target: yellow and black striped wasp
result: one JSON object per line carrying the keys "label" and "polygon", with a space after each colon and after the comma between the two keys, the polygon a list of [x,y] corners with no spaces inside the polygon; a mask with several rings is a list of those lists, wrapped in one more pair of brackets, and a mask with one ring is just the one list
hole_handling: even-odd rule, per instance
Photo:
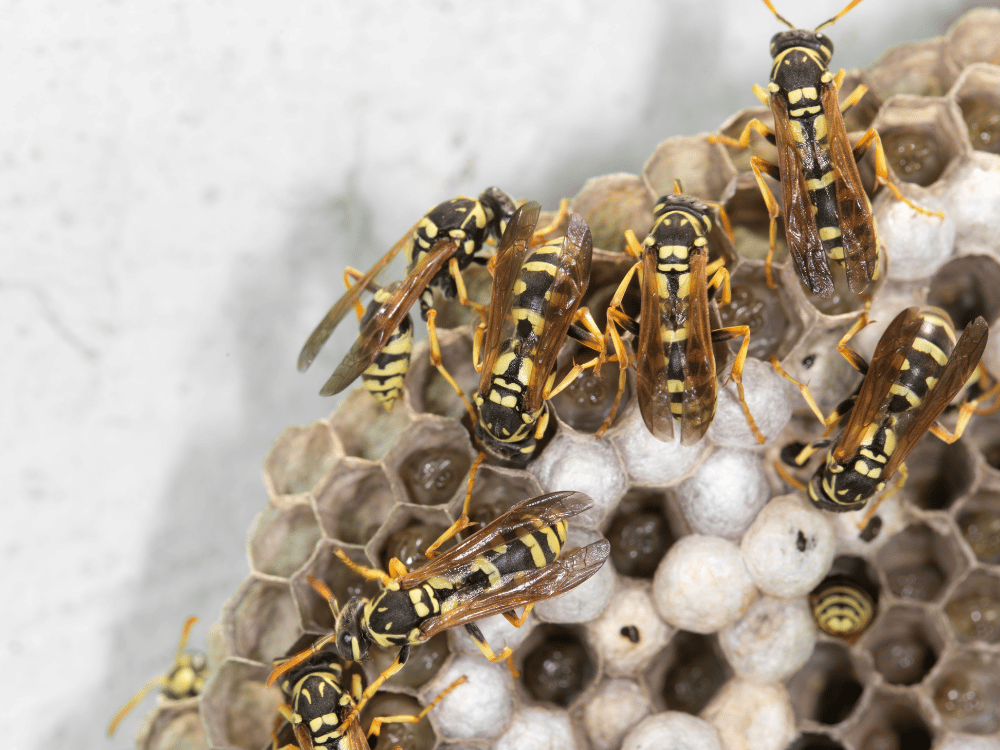
{"label": "yellow and black striped wasp", "polygon": [[851,578],[843,575],[834,575],[825,579],[811,592],[809,597],[812,614],[819,628],[830,635],[841,638],[851,643],[857,640],[874,619],[876,603],[871,594]]}
{"label": "yellow and black striped wasp", "polygon": [[183,627],[174,660],[169,670],[164,674],[149,681],[115,714],[108,727],[107,733],[109,737],[113,735],[120,724],[135,707],[154,689],[160,688],[163,697],[170,700],[180,700],[197,696],[202,692],[207,674],[207,661],[202,653],[184,651],[192,628],[199,618],[192,616],[187,619]]}
{"label": "yellow and black striped wasp", "polygon": [[[800,389],[808,404],[829,430],[846,419],[841,435],[834,441],[823,439],[805,447],[797,442],[784,448],[781,456],[786,463],[802,466],[818,451],[829,446],[826,458],[805,488],[782,471],[784,478],[805,491],[815,506],[829,511],[851,511],[863,508],[872,496],[882,490],[898,469],[900,477],[896,490],[904,484],[907,476],[904,461],[928,429],[948,444],[958,439],[978,405],[998,392],[996,387],[977,392],[962,402],[954,431],[950,432],[935,421],[972,379],[986,379],[986,374],[976,375],[988,336],[988,326],[981,316],[970,323],[959,338],[947,313],[940,309],[909,307],[898,314],[880,338],[870,363],[845,345],[852,335],[869,323],[863,314],[837,346],[843,355],[864,377],[857,393],[825,417],[806,386],[785,373],[773,358],[771,363]],[[869,509],[861,526],[866,526],[878,504]]]}
{"label": "yellow and black striped wasp", "polygon": [[[335,617],[335,630],[274,670],[268,680],[269,684],[332,642],[343,660],[356,661],[366,658],[373,643],[383,648],[400,648],[396,658],[364,692],[357,702],[367,701],[407,660],[411,646],[418,645],[444,630],[463,625],[490,662],[506,661],[512,653],[508,647],[496,655],[475,622],[500,613],[517,628],[523,624],[535,602],[559,595],[583,583],[598,571],[609,554],[610,544],[603,539],[558,558],[566,541],[566,520],[591,507],[590,499],[577,492],[557,492],[522,501],[484,527],[411,572],[395,557],[389,563],[389,573],[355,564],[340,549],[334,552],[346,565],[366,578],[380,581],[384,589],[372,599],[354,596],[341,608],[331,595],[327,598]],[[520,618],[514,612],[519,606],[525,608]]]}
{"label": "yellow and black striped wasp", "polygon": [[[763,104],[770,106],[774,119],[774,130],[755,118],[748,123],[738,140],[722,136],[711,136],[710,140],[743,149],[750,145],[750,130],[755,130],[777,146],[778,161],[776,165],[754,155],[750,161],[770,216],[770,246],[766,268],[768,285],[774,287],[771,266],[776,245],[776,218],[783,212],[788,246],[799,277],[813,294],[829,298],[835,289],[829,260],[844,266],[851,291],[861,293],[878,277],[881,250],[871,204],[862,184],[857,163],[874,144],[876,181],[913,209],[923,214],[944,215],[927,211],[907,200],[890,180],[885,154],[877,130],[869,129],[852,149],[842,113],[861,100],[868,88],[861,84],[840,104],[837,95],[846,74],[842,69],[834,76],[828,68],[833,52],[833,43],[820,30],[836,22],[862,0],[853,0],[835,16],[811,31],[796,28],[775,10],[770,0],[763,0],[768,9],[791,30],[774,35],[770,48],[773,64],[768,89],[755,85],[753,91]],[[780,181],[784,203],[780,205],[762,177],[765,173]]]}
{"label": "yellow and black striped wasp", "polygon": [[[747,408],[741,376],[748,349],[750,331],[747,325],[711,330],[709,301],[721,288],[720,302],[727,305],[731,296],[728,272],[721,257],[709,263],[709,238],[713,225],[709,205],[683,194],[681,184],[675,180],[675,194],[661,197],[654,208],[654,224],[641,246],[632,230],[625,231],[627,253],[638,260],[623,278],[609,306],[606,337],[610,339],[624,375],[629,358],[617,327],[636,333],[635,346],[636,386],[641,414],[649,431],[661,441],[673,440],[673,421],[679,422],[682,443],[691,444],[701,440],[714,418],[718,387],[713,343],[744,337],[729,376],[737,384],[739,399],[758,443],[765,441]],[[622,300],[635,273],[639,273],[641,308],[638,326],[622,308]],[[728,233],[728,221],[720,205],[720,216]]]}
{"label": "yellow and black striped wasp", "polygon": [[[361,673],[355,670],[348,675],[338,655],[328,649],[319,651],[286,671],[281,682],[281,689],[290,702],[279,708],[281,716],[291,725],[297,745],[288,744],[278,749],[277,734],[272,745],[275,750],[368,750],[376,745],[383,723],[418,723],[445,695],[468,680],[464,676],[452,683],[416,715],[398,715],[377,717],[373,719],[366,734],[362,727],[359,714],[369,699],[364,693]],[[311,578],[310,582],[317,591],[328,600],[332,600],[332,593],[324,584]],[[280,669],[284,663],[283,659],[274,665]]]}
{"label": "yellow and black striped wasp", "polygon": [[[344,275],[348,290],[333,306],[308,338],[299,356],[298,369],[305,371],[343,318],[353,308],[357,311],[361,329],[358,339],[320,391],[321,395],[333,395],[347,388],[358,376],[362,376],[365,386],[380,403],[390,408],[402,392],[403,379],[408,369],[413,340],[409,310],[418,298],[430,333],[432,361],[457,391],[462,392],[442,365],[434,328],[433,288],[439,289],[444,297],[481,310],[468,299],[461,272],[472,263],[483,264],[489,259],[485,249],[487,242],[500,237],[515,208],[514,201],[499,188],[490,187],[476,199],[460,196],[435,206],[422,218],[364,275],[350,268]],[[402,282],[380,289],[375,279],[401,251],[405,251],[407,275]],[[375,297],[363,312],[359,300],[364,291],[374,291]]]}

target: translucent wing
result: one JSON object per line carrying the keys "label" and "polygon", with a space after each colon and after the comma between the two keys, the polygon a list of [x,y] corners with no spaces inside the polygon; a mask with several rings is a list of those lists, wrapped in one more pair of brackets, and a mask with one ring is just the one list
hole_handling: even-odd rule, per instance
{"label": "translucent wing", "polygon": [[831,269],[820,237],[794,137],[790,129],[786,103],[781,95],[772,95],[770,101],[774,119],[774,126],[783,199],[783,212],[785,216],[786,238],[790,253],[799,276],[813,294],[825,297],[831,296],[834,289]]}
{"label": "translucent wing", "polygon": [[552,283],[548,293],[546,303],[541,313],[543,322],[535,355],[531,381],[528,385],[524,408],[530,413],[541,407],[544,388],[589,282],[593,244],[590,230],[585,220],[579,214],[571,214]]}
{"label": "translucent wing", "polygon": [[328,396],[338,393],[347,387],[375,360],[411,307],[440,269],[444,267],[460,246],[451,238],[439,240],[427,253],[420,262],[382,305],[361,331],[354,345],[320,391],[321,395]]}
{"label": "translucent wing", "polygon": [[482,349],[485,357],[482,368],[479,392],[484,395],[488,390],[494,362],[499,352],[499,345],[510,311],[514,288],[520,270],[540,212],[540,203],[529,201],[516,209],[506,227],[496,253],[496,262],[485,341]]}
{"label": "translucent wing", "polygon": [[577,515],[592,506],[590,497],[578,492],[562,491],[527,499],[514,506],[489,524],[447,550],[424,565],[412,571],[398,580],[403,589],[418,586],[435,576],[445,574],[472,563],[481,553],[502,543],[509,542],[526,532]]}
{"label": "translucent wing", "polygon": [[420,224],[419,220],[375,265],[334,304],[309,336],[300,353],[298,360],[298,369],[303,372],[309,368],[320,350],[340,322],[365,291],[375,291],[378,287],[376,279],[384,269],[407,244],[411,239]]}
{"label": "translucent wing", "polygon": [[636,383],[639,406],[644,421],[651,434],[661,441],[673,441],[673,418],[671,412],[667,369],[661,330],[663,310],[662,303],[657,291],[657,264],[655,252],[645,250],[642,257],[643,269],[641,296],[642,309],[638,336],[636,342],[637,374]]}
{"label": "translucent wing", "polygon": [[883,407],[890,389],[901,369],[907,353],[922,323],[918,307],[910,307],[900,312],[889,325],[879,341],[866,374],[849,413],[842,436],[833,451],[834,458],[838,461],[843,461],[855,454],[868,427],[876,418]]}
{"label": "translucent wing", "polygon": [[878,243],[871,211],[871,206],[863,187],[839,105],[836,87],[832,83],[822,86],[821,101],[826,118],[830,154],[835,176],[837,207],[841,222],[845,269],[850,288],[859,294],[867,287],[877,272],[878,256]]}
{"label": "translucent wing", "polygon": [[717,382],[709,312],[705,266],[706,260],[705,250],[692,248],[690,256],[690,283],[687,314],[688,335],[685,360],[685,373],[681,427],[681,444],[692,444],[701,440],[711,423],[714,416],[717,399]]}
{"label": "translucent wing", "polygon": [[497,614],[510,611],[528,604],[556,596],[574,588],[593,576],[604,563],[610,551],[610,544],[605,538],[576,550],[544,567],[510,574],[500,579],[496,585],[484,590],[461,592],[448,599],[449,610],[438,616],[429,618],[420,625],[421,634],[425,639],[445,630]]}
{"label": "translucent wing", "polygon": [[980,316],[968,325],[956,345],[938,381],[916,408],[912,417],[898,437],[896,450],[887,462],[883,476],[890,477],[913,449],[919,440],[967,383],[982,356],[988,337],[988,328],[984,319]]}

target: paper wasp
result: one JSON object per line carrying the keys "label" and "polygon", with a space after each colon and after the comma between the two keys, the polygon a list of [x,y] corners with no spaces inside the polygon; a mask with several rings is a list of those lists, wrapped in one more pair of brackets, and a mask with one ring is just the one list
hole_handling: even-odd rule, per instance
{"label": "paper wasp", "polygon": [[[535,602],[566,592],[595,575],[609,554],[610,544],[604,539],[557,558],[566,541],[566,520],[590,507],[589,497],[576,492],[558,492],[522,501],[484,527],[412,572],[395,558],[389,562],[389,573],[357,565],[340,550],[334,552],[347,566],[366,578],[380,581],[384,588],[375,598],[353,597],[341,609],[331,595],[327,598],[336,620],[335,630],[273,671],[268,684],[332,642],[344,660],[358,661],[366,657],[372,643],[384,648],[400,647],[396,658],[363,693],[358,703],[366,701],[405,664],[411,648],[450,628],[463,625],[490,662],[506,661],[512,653],[508,647],[496,655],[474,621],[500,613],[517,628],[524,622]],[[521,617],[515,615],[516,608],[525,607]]]}
{"label": "paper wasp", "polygon": [[152,690],[159,687],[164,698],[171,700],[178,700],[198,696],[202,691],[207,673],[207,662],[203,654],[184,651],[192,627],[198,620],[193,616],[188,618],[184,624],[173,663],[166,673],[149,681],[115,714],[108,727],[107,733],[109,737],[113,735],[122,721]]}
{"label": "paper wasp", "polygon": [[826,578],[809,596],[813,616],[819,628],[828,634],[842,638],[852,643],[858,638],[871,623],[875,614],[875,602],[868,592],[847,576],[837,575]]}
{"label": "paper wasp", "polygon": [[[744,337],[729,376],[737,385],[740,403],[758,442],[765,442],[746,405],[741,373],[747,354],[750,330],[746,325],[711,330],[709,301],[720,288],[722,305],[730,301],[729,275],[722,258],[709,262],[709,235],[713,225],[708,205],[681,193],[681,184],[675,180],[675,194],[661,197],[654,208],[654,224],[641,246],[632,230],[625,231],[627,253],[638,260],[623,278],[609,306],[607,330],[624,375],[629,359],[617,327],[637,333],[635,344],[636,387],[641,414],[649,431],[661,441],[673,440],[673,421],[680,423],[681,443],[688,444],[701,440],[714,418],[718,388],[713,344],[740,336]],[[637,272],[641,289],[641,309],[638,327],[621,305],[632,277]],[[728,233],[728,221],[720,205],[720,216]]]}
{"label": "paper wasp", "polygon": [[[966,392],[953,433],[935,422],[974,376],[979,381],[987,378],[978,365],[987,342],[988,328],[982,316],[974,319],[958,339],[948,314],[938,308],[908,308],[899,313],[880,338],[869,365],[845,343],[869,322],[864,314],[837,344],[842,355],[865,376],[857,392],[825,418],[807,386],[788,376],[772,357],[772,364],[801,389],[804,399],[829,429],[846,419],[841,436],[834,441],[823,439],[810,445],[792,444],[781,452],[784,462],[802,466],[818,451],[829,446],[826,458],[806,487],[781,472],[785,479],[807,492],[808,497],[819,508],[832,511],[851,511],[863,508],[870,497],[882,490],[898,469],[901,475],[896,490],[906,482],[905,459],[928,429],[948,444],[958,440],[979,403],[997,394],[997,386],[982,391],[977,384]],[[862,526],[867,525],[878,504],[869,509]]]}
{"label": "paper wasp", "polygon": [[[871,204],[862,184],[857,163],[874,144],[876,183],[888,187],[898,199],[920,213],[942,216],[922,209],[905,198],[890,180],[884,150],[877,131],[869,129],[852,149],[842,113],[861,100],[868,88],[861,84],[840,104],[837,95],[846,74],[842,69],[835,76],[827,69],[833,53],[833,43],[818,31],[833,24],[862,0],[853,0],[835,16],[811,31],[796,28],[775,10],[770,0],[763,0],[767,8],[792,30],[778,33],[771,39],[770,52],[774,61],[767,90],[755,85],[753,91],[763,104],[770,106],[774,120],[773,130],[756,118],[748,122],[739,139],[711,135],[710,140],[743,149],[750,145],[750,130],[755,130],[777,146],[778,165],[754,156],[750,162],[770,216],[770,246],[766,267],[768,285],[774,287],[771,266],[776,246],[776,217],[783,212],[788,247],[799,276],[811,293],[825,297],[833,295],[834,285],[829,260],[844,266],[851,291],[861,293],[879,276],[880,246]],[[783,203],[779,203],[762,177],[766,173],[781,183]]]}
{"label": "paper wasp", "polygon": [[[333,306],[308,338],[299,356],[298,369],[305,371],[343,318],[353,307],[358,314],[361,329],[358,339],[320,391],[321,395],[333,395],[345,389],[361,374],[366,388],[389,409],[402,392],[403,379],[408,369],[413,338],[409,310],[418,298],[430,332],[432,361],[456,390],[460,389],[441,364],[434,327],[433,288],[437,287],[446,299],[458,298],[462,304],[482,309],[468,299],[461,272],[472,263],[487,263],[486,242],[500,237],[515,208],[514,200],[498,188],[490,187],[474,199],[460,196],[435,206],[421,219],[364,275],[350,268],[344,275],[348,290]],[[407,276],[401,283],[380,289],[375,280],[388,264],[405,249]],[[375,298],[363,313],[359,300],[364,291],[375,291]]]}
{"label": "paper wasp", "polygon": [[[340,660],[331,650],[323,650],[291,668],[283,676],[281,688],[290,703],[279,708],[282,717],[291,724],[297,745],[288,744],[279,749],[276,736],[273,745],[274,750],[366,750],[376,745],[383,723],[418,723],[445,695],[468,680],[463,676],[450,685],[416,715],[393,715],[373,718],[367,733],[363,730],[359,716],[369,697],[364,694],[361,673],[354,671],[348,677]],[[329,600],[333,596],[324,584],[312,579],[310,581],[321,595]],[[275,664],[278,669],[284,665],[282,661]]]}

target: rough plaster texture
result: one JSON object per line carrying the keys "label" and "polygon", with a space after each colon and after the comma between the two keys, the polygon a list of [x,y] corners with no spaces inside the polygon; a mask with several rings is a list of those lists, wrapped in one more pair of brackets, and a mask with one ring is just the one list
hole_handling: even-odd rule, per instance
{"label": "rough plaster texture", "polygon": [[[474,194],[491,183],[551,207],[595,174],[637,170],[659,140],[713,129],[738,108],[757,105],[748,87],[767,81],[767,42],[780,25],[753,0],[507,3],[316,1],[127,3],[93,0],[59,4],[4,1],[0,77],[5,116],[0,119],[0,348],[4,353],[0,415],[0,475],[6,495],[0,544],[4,680],[0,686],[0,722],[8,747],[128,748],[143,709],[124,723],[112,744],[102,738],[107,719],[130,694],[169,663],[183,618],[197,613],[196,645],[246,571],[244,533],[266,498],[259,479],[262,457],[284,425],[313,421],[334,406],[314,394],[353,336],[346,324],[305,378],[293,366],[303,338],[338,294],[344,265],[366,267],[430,206],[459,192]],[[906,6],[869,0],[831,29],[840,66],[868,65],[888,46],[941,33],[962,9],[922,0]],[[794,20],[813,25],[840,9],[840,1],[780,8]]]}

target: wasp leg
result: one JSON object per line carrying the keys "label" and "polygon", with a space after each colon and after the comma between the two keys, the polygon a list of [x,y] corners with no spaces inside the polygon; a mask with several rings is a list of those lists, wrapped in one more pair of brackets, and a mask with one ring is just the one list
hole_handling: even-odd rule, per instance
{"label": "wasp leg", "polygon": [[854,147],[853,152],[855,160],[860,160],[872,145],[875,150],[875,162],[876,182],[886,186],[894,195],[898,199],[915,211],[924,215],[933,216],[943,219],[945,213],[938,211],[930,211],[915,204],[904,196],[889,177],[887,161],[882,143],[879,135],[875,128],[870,128]]}
{"label": "wasp leg", "polygon": [[838,410],[834,410],[829,416],[824,415],[818,404],[812,395],[808,385],[797,380],[781,367],[776,357],[772,356],[769,361],[776,370],[787,380],[798,387],[804,399],[819,420],[828,430],[833,427],[843,415]]}
{"label": "wasp leg", "polygon": [[[974,406],[974,412],[979,415],[988,416],[993,414],[1000,410],[1000,382],[996,382],[986,390],[977,398],[969,403]],[[992,399],[993,403],[986,407],[980,408],[980,405]]]}
{"label": "wasp leg", "polygon": [[501,613],[503,616],[514,628],[520,628],[527,620],[534,605],[533,601],[525,606],[521,616],[517,616],[515,611]]}
{"label": "wasp leg", "polygon": [[405,643],[400,650],[395,660],[370,684],[356,701],[354,706],[343,722],[336,729],[342,731],[352,721],[356,720],[367,703],[388,679],[398,672],[405,664],[409,653],[410,645]]}
{"label": "wasp leg", "polygon": [[326,584],[310,575],[307,575],[307,581],[327,602],[335,618],[339,610],[338,604],[331,590]]}
{"label": "wasp leg", "polygon": [[370,747],[376,747],[377,743],[373,741],[378,738],[383,723],[418,723],[438,703],[451,691],[468,681],[467,677],[463,675],[446,688],[416,715],[398,715],[377,717],[372,720],[367,736]]}
{"label": "wasp leg", "polygon": [[292,710],[290,705],[286,704],[282,704],[278,709],[279,715],[276,719],[271,733],[272,741],[272,750],[299,750],[298,746],[291,743],[278,748],[278,730],[284,721],[292,723]]}
{"label": "wasp leg", "polygon": [[447,541],[472,524],[468,515],[474,484],[475,477],[486,456],[485,451],[480,451],[470,468],[470,473],[466,495],[463,505],[462,512],[459,517],[448,529],[444,531],[438,539],[425,550],[424,554],[429,559],[437,555],[438,548]]}
{"label": "wasp leg", "polygon": [[512,658],[513,652],[510,648],[505,646],[499,654],[495,653],[486,640],[484,635],[475,623],[468,623],[464,626],[486,658],[493,663],[497,663],[503,661],[507,661],[510,670],[515,680],[520,676],[513,664]]}
{"label": "wasp leg", "polygon": [[779,463],[775,463],[774,468],[776,472],[783,481],[801,492],[806,493],[807,491],[807,486],[791,475],[786,468]]}
{"label": "wasp leg", "polygon": [[759,430],[746,402],[744,387],[742,381],[742,372],[748,352],[750,329],[746,325],[717,329],[712,332],[712,340],[717,343],[741,336],[743,340],[731,369],[727,382],[732,381],[736,383],[739,400],[749,425],[758,443],[763,444],[767,439]]}
{"label": "wasp leg", "polygon": [[427,324],[429,337],[430,359],[434,366],[460,397],[474,424],[477,419],[476,412],[461,388],[444,366],[438,341],[435,322],[437,310],[429,309],[427,319]]}
{"label": "wasp leg", "polygon": [[867,373],[870,364],[859,354],[851,348],[847,346],[847,342],[853,338],[857,333],[871,323],[866,309],[839,341],[837,345],[837,349],[844,358],[852,367],[863,375]]}
{"label": "wasp leg", "polygon": [[708,290],[709,298],[713,299],[718,292],[718,303],[722,305],[730,304],[731,300],[731,281],[729,271],[725,267],[723,258],[720,258],[706,266],[706,275],[709,279],[708,284]]}
{"label": "wasp leg", "polygon": [[901,489],[905,484],[908,478],[908,470],[904,462],[898,466],[899,475],[899,479],[892,489],[882,495],[874,501],[858,525],[858,528],[862,530],[866,529],[881,503]]}
{"label": "wasp leg", "polygon": [[[859,84],[840,105],[840,109],[842,113],[854,106],[863,98],[868,91],[867,85]],[[837,79],[834,80],[839,92],[841,84],[846,73],[842,68],[838,73]]]}
{"label": "wasp leg", "polygon": [[[354,286],[365,274],[349,266],[345,270],[343,276],[344,283],[348,290],[352,290]],[[359,322],[363,316],[365,307],[360,303],[360,299],[354,302],[354,308]]]}
{"label": "wasp leg", "polygon": [[550,223],[543,228],[534,231],[530,246],[533,247],[543,243],[548,240],[548,235],[556,231],[566,220],[569,214],[570,200],[565,198],[560,201],[560,205],[556,215]]}
{"label": "wasp leg", "polygon": [[[708,137],[709,143],[721,143],[728,146],[736,148],[747,148],[750,144],[750,135],[751,131],[755,130],[761,135],[769,140],[774,139],[774,131],[769,127],[758,119],[754,118],[747,123],[739,138],[735,139],[719,134],[713,134]],[[770,95],[763,89],[754,85],[755,95],[759,89],[763,94],[763,98],[759,93],[758,96],[766,106],[770,101]]]}
{"label": "wasp leg", "polygon": [[457,258],[453,256],[449,261],[449,272],[456,284],[457,299],[461,305],[470,307],[479,315],[481,319],[485,320],[488,313],[488,307],[472,301],[468,296],[467,291]]}
{"label": "wasp leg", "polygon": [[773,260],[777,245],[777,219],[781,212],[780,205],[769,187],[763,178],[764,173],[776,178],[777,166],[759,157],[753,156],[750,159],[751,166],[769,214],[769,249],[766,259],[765,269],[767,285],[772,289],[776,288],[772,270]]}
{"label": "wasp leg", "polygon": [[380,570],[358,564],[351,560],[340,548],[335,548],[331,551],[339,559],[351,570],[368,580],[377,580],[384,586],[388,586],[394,583],[394,579],[384,572]]}
{"label": "wasp leg", "polygon": [[265,683],[268,686],[272,685],[278,678],[320,651],[329,643],[335,640],[336,636],[336,630],[319,639],[308,648],[294,655],[283,661],[274,668],[268,677]]}

